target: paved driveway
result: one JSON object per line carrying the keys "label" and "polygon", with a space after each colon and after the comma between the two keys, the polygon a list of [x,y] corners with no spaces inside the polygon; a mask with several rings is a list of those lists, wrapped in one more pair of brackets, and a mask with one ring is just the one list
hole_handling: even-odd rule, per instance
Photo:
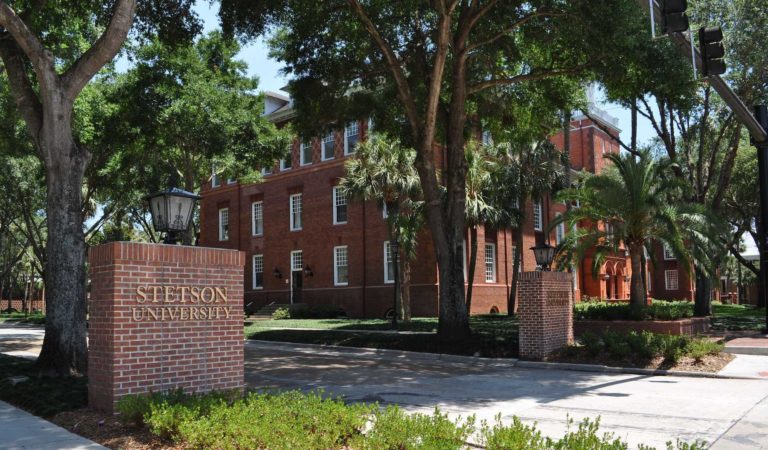
{"label": "paved driveway", "polygon": [[500,412],[505,421],[516,415],[528,423],[536,423],[545,434],[560,436],[565,432],[568,416],[577,421],[585,417],[601,418],[601,429],[612,432],[633,444],[643,443],[661,448],[670,440],[705,440],[719,449],[768,449],[768,381],[605,374],[555,370],[524,369],[469,362],[443,361],[416,356],[390,357],[353,349],[327,351],[313,347],[288,344],[250,343],[246,345],[246,379],[251,387],[302,389],[322,388],[351,400],[374,401],[399,404],[411,411],[431,412],[435,405],[454,416],[476,414],[478,419],[491,419]]}
{"label": "paved driveway", "polygon": [[[545,434],[560,436],[565,432],[568,416],[578,421],[585,417],[601,417],[602,430],[612,432],[634,444],[643,443],[665,449],[665,441],[702,439],[714,444],[713,449],[768,449],[768,380],[725,379],[646,376],[516,368],[506,364],[492,364],[458,358],[439,360],[427,355],[392,353],[340,348],[332,349],[290,344],[248,342],[246,346],[246,381],[253,388],[306,389],[321,388],[351,400],[387,404],[396,403],[411,411],[431,412],[436,405],[453,416],[475,414],[478,419],[491,419],[500,412],[506,421],[515,414],[527,423],[536,423]],[[43,333],[39,327],[11,327],[0,324],[0,351],[33,357],[39,349]]]}

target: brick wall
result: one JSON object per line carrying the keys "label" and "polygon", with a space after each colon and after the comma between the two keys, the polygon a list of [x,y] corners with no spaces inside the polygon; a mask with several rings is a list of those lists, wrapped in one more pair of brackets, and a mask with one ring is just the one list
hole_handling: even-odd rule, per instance
{"label": "brick wall", "polygon": [[571,274],[562,272],[526,272],[521,275],[519,291],[520,295],[519,309],[520,323],[519,341],[520,345],[520,357],[528,359],[541,359],[551,352],[573,342],[573,299],[571,285],[572,281]]}
{"label": "brick wall", "polygon": [[90,249],[89,256],[91,283],[89,333],[89,404],[96,409],[111,411],[119,398],[125,395],[164,391],[179,388],[189,391],[240,389],[244,386],[243,369],[243,277],[244,255],[238,251],[208,248],[121,242],[114,242]]}

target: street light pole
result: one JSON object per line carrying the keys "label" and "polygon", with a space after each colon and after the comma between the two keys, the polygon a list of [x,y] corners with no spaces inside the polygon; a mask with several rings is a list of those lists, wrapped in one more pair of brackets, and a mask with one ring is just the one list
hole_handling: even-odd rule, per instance
{"label": "street light pole", "polygon": [[[759,299],[757,304],[763,304],[766,308],[766,322],[763,330],[763,334],[768,334],[768,224],[768,141],[758,142],[754,139],[751,141],[757,150],[758,162],[758,178],[760,198],[760,214],[758,232],[759,243],[757,242],[760,258],[760,287],[758,291]],[[761,125],[763,129],[768,129],[768,109],[765,105],[755,106],[755,117]]]}

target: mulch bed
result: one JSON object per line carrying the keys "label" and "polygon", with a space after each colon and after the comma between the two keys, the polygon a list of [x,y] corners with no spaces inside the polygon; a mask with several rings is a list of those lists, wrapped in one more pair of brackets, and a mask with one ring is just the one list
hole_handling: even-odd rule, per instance
{"label": "mulch bed", "polygon": [[698,361],[692,358],[686,357],[682,357],[675,363],[666,360],[662,357],[657,357],[650,360],[630,358],[622,359],[610,358],[607,354],[603,353],[596,356],[589,355],[585,352],[578,352],[574,354],[563,352],[556,352],[547,357],[545,361],[554,362],[588,364],[596,364],[615,367],[626,367],[697,372],[716,373],[723,369],[726,365],[734,359],[734,355],[726,353],[722,353],[715,355],[708,355]]}
{"label": "mulch bed", "polygon": [[73,411],[63,412],[48,420],[70,431],[100,444],[110,449],[133,450],[181,450],[185,447],[157,437],[151,434],[147,429],[124,425],[115,417],[88,409],[81,409]]}

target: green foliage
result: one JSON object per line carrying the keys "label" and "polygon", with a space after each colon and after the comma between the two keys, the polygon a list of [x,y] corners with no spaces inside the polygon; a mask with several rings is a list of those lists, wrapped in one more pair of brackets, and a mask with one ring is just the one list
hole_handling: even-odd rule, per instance
{"label": "green foliage", "polygon": [[693,303],[686,301],[667,301],[653,300],[651,304],[635,307],[627,303],[600,301],[587,301],[574,304],[574,320],[676,320],[693,317]]}
{"label": "green foliage", "polygon": [[[179,390],[165,394],[153,394],[139,398],[130,397],[121,401],[119,407],[124,411],[141,412],[145,423],[153,434],[172,439],[186,448],[231,450],[242,449],[267,449],[278,450],[311,449],[400,450],[416,449],[435,450],[464,449],[476,431],[481,445],[490,450],[606,450],[627,449],[627,444],[609,434],[599,435],[599,420],[585,419],[572,431],[573,419],[568,420],[568,432],[560,439],[544,438],[535,425],[524,425],[516,415],[509,424],[504,424],[499,413],[491,426],[484,421],[478,430],[474,416],[452,420],[436,407],[432,414],[409,414],[395,405],[380,409],[375,405],[348,404],[318,392],[246,393],[233,392],[186,395]],[[686,444],[678,442],[676,448],[682,450],[703,450],[703,443]]]}
{"label": "green foliage", "polygon": [[311,305],[303,304],[296,304],[288,306],[289,315],[288,319],[332,319],[345,316],[346,315],[342,309],[334,305],[322,304],[315,304]]}
{"label": "green foliage", "polygon": [[291,319],[291,316],[289,308],[282,307],[277,309],[272,313],[272,319],[275,320],[284,320]]}
{"label": "green foliage", "polygon": [[352,448],[363,450],[380,450],[417,449],[417,448],[447,450],[453,449],[458,450],[466,447],[466,442],[474,430],[474,417],[463,420],[459,417],[454,422],[436,408],[432,415],[418,413],[414,414],[408,414],[396,406],[392,406],[376,413],[372,420],[372,425],[369,431],[352,442]]}
{"label": "green foliage", "polygon": [[689,357],[699,361],[707,355],[715,355],[723,351],[724,343],[715,341],[705,338],[682,335],[681,336],[653,333],[648,331],[637,332],[631,331],[627,333],[621,332],[606,331],[600,336],[590,333],[583,334],[579,339],[581,346],[586,354],[593,357],[603,354],[614,360],[624,360],[631,357],[640,361],[646,361],[662,356],[667,362],[674,363],[683,357]]}
{"label": "green foliage", "polygon": [[765,321],[766,313],[765,308],[759,308],[749,305],[730,305],[713,303],[713,315],[710,320],[712,328],[716,330],[759,330],[765,327]]}

